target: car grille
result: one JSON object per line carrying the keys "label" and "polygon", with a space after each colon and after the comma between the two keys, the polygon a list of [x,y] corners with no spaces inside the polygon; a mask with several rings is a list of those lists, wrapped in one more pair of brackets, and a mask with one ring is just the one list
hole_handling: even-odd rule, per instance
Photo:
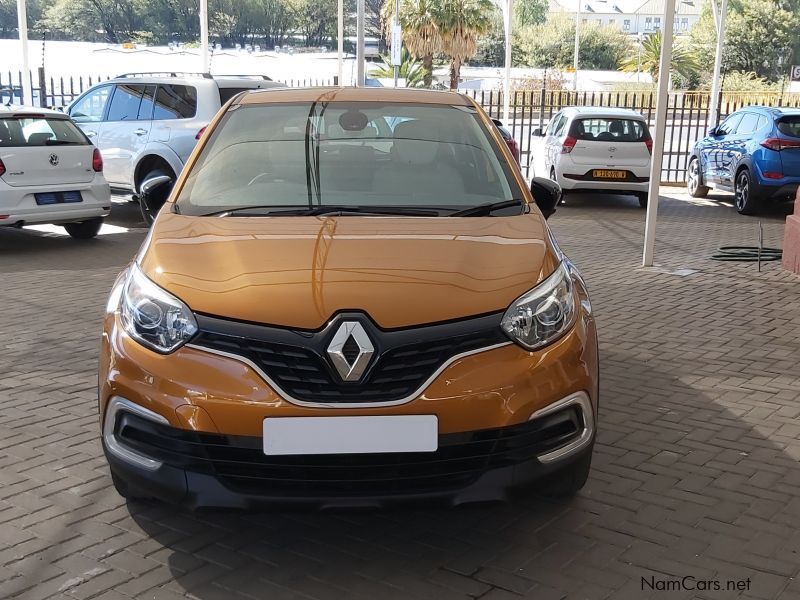
{"label": "car grille", "polygon": [[262,438],[253,436],[229,436],[181,430],[147,420],[129,413],[121,413],[114,433],[123,445],[175,467],[212,475],[232,491],[254,495],[296,497],[408,494],[460,489],[475,481],[487,470],[517,464],[564,445],[578,436],[583,428],[582,413],[573,406],[536,420],[508,427],[441,435],[438,450],[430,453],[401,453],[277,456],[264,455]]}
{"label": "car grille", "polygon": [[[209,317],[198,316],[199,333],[192,341],[192,345],[246,358],[259,367],[277,388],[291,399],[316,403],[375,403],[399,401],[414,395],[442,365],[457,355],[509,342],[499,327],[500,315],[493,315],[451,323],[394,331],[380,330],[363,315],[337,318],[320,332],[298,331],[226,321]],[[330,340],[339,324],[345,318],[359,319],[375,347],[375,356],[361,379],[355,382],[344,381],[329,362],[326,353]],[[359,350],[345,343],[343,353],[351,362]]]}

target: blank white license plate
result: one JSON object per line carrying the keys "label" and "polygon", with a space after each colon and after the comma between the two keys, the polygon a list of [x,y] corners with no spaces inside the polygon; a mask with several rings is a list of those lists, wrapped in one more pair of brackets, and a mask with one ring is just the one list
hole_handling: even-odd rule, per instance
{"label": "blank white license plate", "polygon": [[395,416],[287,417],[266,418],[263,422],[263,446],[265,455],[343,454],[366,453],[421,452],[432,452],[438,449],[438,418],[434,415],[403,415]]}

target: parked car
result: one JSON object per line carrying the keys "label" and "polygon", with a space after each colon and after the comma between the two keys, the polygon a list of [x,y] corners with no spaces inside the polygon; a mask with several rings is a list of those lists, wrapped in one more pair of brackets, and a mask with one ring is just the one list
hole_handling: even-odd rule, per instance
{"label": "parked car", "polygon": [[93,237],[99,232],[104,218],[109,214],[111,203],[109,186],[103,176],[103,162],[100,152],[67,116],[60,112],[37,108],[15,107],[0,107],[0,226],[17,226],[40,224],[61,224],[72,238],[85,239]]}
{"label": "parked car", "polygon": [[[285,87],[264,76],[220,76],[173,73],[130,73],[94,86],[69,105],[67,112],[103,153],[106,165],[105,174],[112,187],[138,194],[144,181],[152,177],[167,176],[175,180],[205,128],[223,104],[235,95],[245,90],[262,88]],[[151,224],[155,211],[141,203],[143,219]]]}
{"label": "parked car", "polygon": [[518,164],[520,161],[520,155],[519,146],[512,134],[503,124],[499,119],[492,119],[509,149],[517,162]]}
{"label": "parked car", "polygon": [[564,191],[596,192],[633,195],[637,197],[641,206],[646,208],[652,147],[652,140],[645,118],[633,110],[602,107],[567,107],[555,114],[545,130],[534,129],[529,173],[538,176],[549,177],[558,183]]}
{"label": "parked car", "polygon": [[757,214],[766,202],[792,199],[800,185],[800,110],[753,106],[744,108],[731,114],[718,126],[711,129],[706,137],[696,143],[690,154],[687,171],[687,190],[692,197],[705,197],[711,188],[735,193],[735,206],[739,213],[748,215]]}
{"label": "parked car", "polygon": [[[442,499],[456,503],[501,498],[509,488],[538,480],[537,490],[569,495],[583,486],[589,472],[597,420],[598,393],[596,329],[584,281],[557,245],[545,221],[561,196],[557,183],[534,178],[530,188],[493,131],[493,123],[473,100],[455,93],[383,88],[341,88],[251,92],[239,97],[213,122],[139,252],[113,286],[105,319],[99,371],[102,441],[116,488],[124,497],[154,497],[195,507],[206,505],[248,507],[265,502],[300,502],[330,505],[377,505],[399,500]],[[389,129],[390,139],[373,134]]]}

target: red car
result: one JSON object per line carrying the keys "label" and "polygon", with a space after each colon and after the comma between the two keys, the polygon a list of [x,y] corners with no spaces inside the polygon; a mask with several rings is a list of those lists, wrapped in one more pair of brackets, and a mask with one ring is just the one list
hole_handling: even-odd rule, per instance
{"label": "red car", "polygon": [[511,133],[503,124],[500,120],[496,119],[491,119],[497,127],[507,145],[518,164],[520,160],[520,153],[518,143]]}

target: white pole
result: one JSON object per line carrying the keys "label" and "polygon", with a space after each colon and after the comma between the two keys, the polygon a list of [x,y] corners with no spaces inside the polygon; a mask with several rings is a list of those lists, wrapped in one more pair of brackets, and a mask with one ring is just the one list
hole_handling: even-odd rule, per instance
{"label": "white pole", "polygon": [[[399,0],[395,0],[394,19],[394,26],[396,29],[399,25],[399,6],[400,4]],[[394,87],[397,88],[398,86],[398,81],[400,65],[397,61],[394,65]],[[400,54],[402,61],[402,48]]]}
{"label": "white pole", "polygon": [[356,85],[362,88],[365,84],[365,41],[364,37],[365,23],[365,0],[357,0],[357,50],[356,54],[357,66],[357,78]]}
{"label": "white pole", "polygon": [[338,13],[337,36],[338,69],[338,80],[339,86],[343,86],[343,55],[344,29],[343,0],[338,0]]}
{"label": "white pole", "polygon": [[201,73],[205,73],[210,72],[209,49],[208,14],[208,0],[200,0],[200,45]]}
{"label": "white pole", "polygon": [[507,126],[510,119],[511,79],[512,47],[513,1],[514,0],[507,0],[505,19],[505,63],[503,120]]}
{"label": "white pole", "polygon": [[709,111],[709,118],[708,123],[710,127],[716,126],[718,118],[719,106],[719,96],[721,80],[721,65],[725,34],[725,25],[727,9],[727,0],[721,0],[720,14],[717,17],[717,11],[716,0],[712,0],[712,8],[716,17],[717,31],[717,40]]}
{"label": "white pole", "polygon": [[[26,0],[17,0],[18,28],[22,54],[22,81],[21,81],[23,96],[23,103],[33,107],[33,99],[30,72],[28,48],[28,35],[26,5]],[[13,98],[13,89],[12,91],[12,100]]]}
{"label": "white pole", "polygon": [[669,100],[668,91],[674,31],[675,5],[677,0],[665,0],[664,24],[659,69],[658,91],[656,107],[656,118],[649,179],[648,202],[645,232],[643,258],[643,266],[652,268],[653,262],[657,217],[664,144],[666,131],[666,117]]}
{"label": "white pole", "polygon": [[584,0],[578,0],[575,21],[575,34],[574,57],[573,65],[574,73],[574,90],[578,90],[578,76],[579,58],[580,36],[581,8],[581,2]]}

